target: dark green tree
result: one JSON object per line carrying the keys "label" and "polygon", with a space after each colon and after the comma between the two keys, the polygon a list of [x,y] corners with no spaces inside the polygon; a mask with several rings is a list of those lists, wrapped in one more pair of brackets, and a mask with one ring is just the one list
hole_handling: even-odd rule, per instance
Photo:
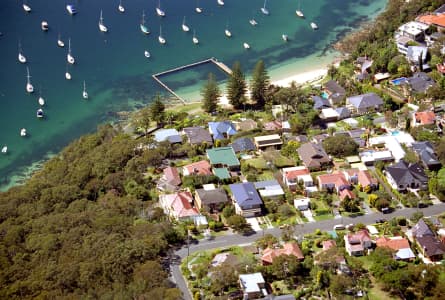
{"label": "dark green tree", "polygon": [[331,136],[327,138],[323,141],[323,147],[327,153],[336,157],[341,157],[353,155],[357,155],[358,145],[351,137],[344,135],[334,135],[336,136]]}
{"label": "dark green tree", "polygon": [[201,96],[203,97],[202,106],[203,110],[208,113],[210,113],[216,111],[219,97],[221,96],[220,91],[213,73],[209,73],[207,82],[203,87],[201,91]]}
{"label": "dark green tree", "polygon": [[270,79],[266,69],[263,61],[259,60],[256,65],[254,69],[252,74],[252,78],[250,83],[251,93],[252,100],[256,101],[256,105],[260,108],[264,107],[266,101],[267,91],[269,87],[270,83]]}
{"label": "dark green tree", "polygon": [[150,107],[145,107],[143,108],[137,112],[132,121],[133,124],[137,129],[140,128],[144,131],[144,134],[147,134],[151,124],[151,116]]}
{"label": "dark green tree", "polygon": [[232,68],[232,72],[228,80],[227,87],[227,95],[230,102],[234,108],[238,109],[243,108],[246,102],[246,98],[245,95],[247,90],[247,86],[240,62],[236,61]]}
{"label": "dark green tree", "polygon": [[150,108],[150,115],[152,120],[155,121],[158,126],[162,126],[165,120],[165,107],[164,103],[163,103],[160,94],[156,95],[153,102],[151,103]]}

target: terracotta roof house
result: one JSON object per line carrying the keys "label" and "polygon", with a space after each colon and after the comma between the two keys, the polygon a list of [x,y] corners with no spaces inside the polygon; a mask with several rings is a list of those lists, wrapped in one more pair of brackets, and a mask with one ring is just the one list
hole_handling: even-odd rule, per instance
{"label": "terracotta roof house", "polygon": [[264,297],[268,295],[265,281],[261,273],[254,273],[250,274],[239,274],[239,280],[240,286],[243,292],[243,299],[245,300],[256,299],[260,299],[260,297]]}
{"label": "terracotta roof house", "polygon": [[339,193],[343,190],[346,189],[350,189],[351,185],[349,183],[346,179],[343,173],[334,173],[332,174],[323,174],[318,176],[317,178],[320,190],[325,190],[331,192],[336,191],[334,192]]}
{"label": "terracotta roof house", "polygon": [[326,251],[332,248],[336,247],[336,243],[335,240],[327,240],[322,242],[322,250],[325,251]]}
{"label": "terracotta roof house", "polygon": [[386,247],[391,249],[395,251],[394,256],[395,260],[410,260],[415,258],[416,257],[414,253],[412,251],[409,244],[409,241],[405,238],[398,236],[400,237],[387,238],[389,237],[381,237],[376,240],[376,243],[377,247]]}
{"label": "terracotta roof house", "polygon": [[165,213],[171,217],[177,220],[183,220],[192,218],[192,217],[200,215],[199,211],[195,208],[193,208],[191,204],[193,201],[193,197],[190,192],[186,191],[187,192],[178,192],[174,194],[161,194],[159,197],[159,203],[163,208]]}
{"label": "terracotta roof house", "polygon": [[235,135],[237,132],[232,122],[228,121],[224,121],[220,122],[210,122],[208,123],[209,129],[210,134],[212,135],[214,140],[220,140],[229,138],[231,136]]}
{"label": "terracotta roof house", "polygon": [[443,13],[439,13],[441,14],[432,14],[419,16],[417,19],[417,21],[421,22],[428,25],[432,25],[445,29],[445,14]]}
{"label": "terracotta roof house", "polygon": [[299,147],[297,151],[299,156],[303,163],[308,169],[313,170],[321,169],[331,164],[331,160],[323,148],[321,144],[305,143]]}
{"label": "terracotta roof house", "polygon": [[423,168],[417,163],[409,163],[401,159],[399,162],[385,168],[385,172],[388,182],[395,189],[399,191],[406,191],[408,188],[413,189],[427,189],[428,185],[428,177],[425,172]]}
{"label": "terracotta roof house", "polygon": [[238,122],[235,123],[235,127],[237,131],[249,131],[257,128],[258,127],[257,122],[251,119],[248,119]]}
{"label": "terracotta roof house", "polygon": [[368,187],[368,185],[371,189],[372,190],[378,189],[378,180],[371,176],[371,175],[368,170],[360,170],[358,173],[358,184],[360,184],[361,188],[364,189]]}
{"label": "terracotta roof house", "polygon": [[172,191],[176,189],[182,182],[177,168],[173,167],[168,167],[164,169],[163,170],[163,174],[161,178],[158,183],[158,188],[161,190],[168,190]]}
{"label": "terracotta roof house", "polygon": [[337,105],[341,103],[345,98],[346,94],[346,90],[342,87],[335,81],[334,80],[330,80],[324,84],[324,88],[323,89],[326,94],[327,94],[329,102],[333,105]]}
{"label": "terracotta roof house", "polygon": [[196,207],[200,210],[202,209],[211,213],[217,211],[219,212],[223,205],[227,203],[229,199],[224,189],[222,188],[217,188],[212,184],[208,184],[203,186],[203,188],[195,190],[195,201]]}
{"label": "terracotta roof house", "polygon": [[431,125],[435,124],[436,120],[436,117],[434,112],[432,111],[424,111],[420,112],[415,112],[413,115],[413,121],[412,126],[418,126]]}
{"label": "terracotta roof house", "polygon": [[372,246],[372,241],[367,230],[361,230],[354,233],[349,233],[345,235],[344,236],[345,244],[345,248],[347,252],[350,256],[361,256],[365,254],[364,252],[366,249],[370,249]]}
{"label": "terracotta roof house", "polygon": [[281,139],[280,135],[276,134],[272,134],[274,135],[258,136],[254,137],[254,142],[257,149],[262,150],[266,149],[267,148],[272,148],[279,149],[283,143]]}
{"label": "terracotta roof house", "polygon": [[194,175],[200,175],[205,176],[212,175],[211,167],[210,163],[206,160],[202,160],[197,162],[196,162],[186,165],[182,167],[182,172],[183,176]]}
{"label": "terracotta roof house", "polygon": [[263,128],[267,131],[277,131],[282,129],[282,125],[280,121],[276,120],[269,122],[263,124]]}
{"label": "terracotta roof house", "polygon": [[441,165],[441,163],[438,159],[435,153],[434,149],[432,145],[429,141],[423,141],[421,142],[417,142],[412,144],[412,147],[415,153],[417,154],[421,161],[424,167],[429,169],[430,170],[436,170],[440,169]]}
{"label": "terracotta roof house", "polygon": [[300,181],[302,182],[304,187],[313,186],[313,180],[311,175],[309,169],[303,166],[298,166],[296,167],[292,167],[284,168],[282,169],[283,179],[284,184],[287,185],[290,190],[295,191]]}
{"label": "terracotta roof house", "polygon": [[279,256],[284,255],[291,255],[296,257],[300,260],[304,260],[304,256],[299,246],[296,242],[288,242],[283,245],[283,248],[274,249],[270,248],[266,248],[263,252],[263,254],[261,258],[263,265],[268,265],[272,264],[274,259]]}
{"label": "terracotta roof house", "polygon": [[356,197],[356,196],[351,190],[347,189],[344,189],[340,191],[339,196],[340,200],[343,201],[347,196],[350,199],[355,199]]}
{"label": "terracotta roof house", "polygon": [[261,210],[263,203],[253,183],[249,182],[243,182],[245,183],[230,184],[229,187],[231,191],[236,213],[245,217],[250,217],[257,216],[261,215]]}
{"label": "terracotta roof house", "polygon": [[346,104],[349,109],[354,113],[360,114],[370,113],[376,111],[380,111],[383,107],[384,102],[379,96],[374,93],[365,94],[349,97],[346,100]]}
{"label": "terracotta roof house", "polygon": [[254,143],[251,138],[246,137],[242,137],[233,141],[233,143],[228,146],[231,146],[236,153],[240,152],[244,152],[255,151],[256,149],[256,147]]}
{"label": "terracotta roof house", "polygon": [[358,182],[358,174],[360,170],[357,168],[352,168],[348,169],[342,170],[342,172],[348,182],[352,184],[357,184]]}
{"label": "terracotta roof house", "polygon": [[205,143],[210,146],[213,145],[213,140],[209,132],[209,131],[202,127],[187,127],[182,129],[183,133],[186,135],[188,142],[192,145],[198,145],[204,143]]}

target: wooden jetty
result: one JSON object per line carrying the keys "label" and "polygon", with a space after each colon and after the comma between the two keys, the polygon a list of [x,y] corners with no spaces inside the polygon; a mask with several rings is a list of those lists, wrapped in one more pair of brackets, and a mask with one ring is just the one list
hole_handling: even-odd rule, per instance
{"label": "wooden jetty", "polygon": [[213,63],[223,71],[229,75],[233,74],[232,73],[232,70],[226,65],[213,57],[211,57],[211,58],[185,65],[158,73],[152,75],[152,78],[156,81],[164,88],[169,92],[175,97],[185,104],[186,103],[185,99],[184,99],[177,94],[175,92],[159,79],[159,77],[161,77],[170,73],[172,73],[180,71],[200,65],[209,63]]}

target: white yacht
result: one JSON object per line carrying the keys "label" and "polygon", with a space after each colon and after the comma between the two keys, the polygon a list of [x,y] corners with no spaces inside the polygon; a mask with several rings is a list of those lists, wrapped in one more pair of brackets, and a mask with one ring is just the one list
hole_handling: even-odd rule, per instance
{"label": "white yacht", "polygon": [[304,16],[303,12],[302,12],[300,7],[301,5],[301,0],[299,2],[298,9],[296,11],[296,15],[299,17],[304,18]]}
{"label": "white yacht", "polygon": [[283,33],[282,38],[284,41],[288,41],[289,40],[288,35],[284,34]]}
{"label": "white yacht", "polygon": [[199,44],[199,41],[197,37],[196,36],[195,29],[194,31],[192,40],[194,44]]}
{"label": "white yacht", "polygon": [[58,37],[57,44],[58,46],[63,48],[65,45],[62,39],[61,40],[61,36],[59,32]]}
{"label": "white yacht", "polygon": [[72,78],[71,74],[70,74],[68,69],[68,65],[67,64],[66,69],[65,76],[66,80],[71,80]]}
{"label": "white yacht", "polygon": [[256,20],[252,18],[252,19],[249,20],[249,22],[252,26],[256,26],[258,24]]}
{"label": "white yacht", "polygon": [[146,58],[150,58],[151,56],[150,52],[147,50],[144,51],[144,55]]}
{"label": "white yacht", "polygon": [[40,96],[38,99],[38,103],[40,106],[44,106],[45,105],[45,101],[44,98]]}
{"label": "white yacht", "polygon": [[265,0],[264,3],[263,7],[261,8],[261,12],[265,15],[269,15],[269,11],[266,7],[266,4],[267,0]]}
{"label": "white yacht", "polygon": [[195,9],[196,13],[202,13],[203,10],[201,6],[200,8],[199,1],[200,0],[197,0],[196,6]]}
{"label": "white yacht", "polygon": [[231,32],[227,29],[225,29],[225,34],[227,37],[231,37],[232,36]]}
{"label": "white yacht", "polygon": [[217,0],[217,4],[221,6],[225,6],[223,5],[225,4],[223,0]]}
{"label": "white yacht", "polygon": [[250,45],[248,43],[244,42],[243,45],[244,48],[246,49],[250,49]]}
{"label": "white yacht", "polygon": [[165,16],[165,13],[161,8],[160,0],[159,0],[158,5],[156,8],[156,12],[158,16],[163,17]]}
{"label": "white yacht", "polygon": [[160,33],[158,39],[158,40],[160,44],[164,44],[166,43],[166,39],[162,36],[162,28],[160,25]]}
{"label": "white yacht", "polygon": [[89,96],[86,90],[86,84],[84,80],[83,85],[83,90],[82,95],[83,99],[88,99]]}
{"label": "white yacht", "polygon": [[122,13],[126,12],[125,11],[125,9],[123,5],[122,4],[122,0],[120,0],[119,6],[118,7],[118,11]]}
{"label": "white yacht", "polygon": [[140,23],[140,28],[141,32],[145,34],[149,34],[150,32],[148,28],[145,24],[145,13],[143,10],[141,24]]}
{"label": "white yacht", "polygon": [[25,137],[27,134],[25,127],[24,129],[23,127],[20,131],[20,135],[21,137]]}
{"label": "white yacht", "polygon": [[44,116],[44,114],[43,109],[39,108],[36,113],[37,118],[43,118]]}
{"label": "white yacht", "polygon": [[311,22],[310,25],[313,30],[317,30],[318,28],[317,24],[313,22]]}
{"label": "white yacht", "polygon": [[28,4],[24,3],[23,2],[22,8],[23,6],[24,11],[28,13],[31,12],[31,8]]}
{"label": "white yacht", "polygon": [[74,4],[67,4],[66,7],[66,9],[70,15],[73,15],[77,13],[77,9],[75,8]]}
{"label": "white yacht", "polygon": [[30,77],[31,77],[29,73],[29,69],[27,66],[27,79],[26,90],[28,93],[32,93],[34,92],[34,88],[32,84],[31,85]]}
{"label": "white yacht", "polygon": [[3,146],[1,150],[1,153],[6,154],[8,150],[8,147],[7,146]]}
{"label": "white yacht", "polygon": [[188,32],[190,29],[188,25],[186,25],[185,19],[186,17],[184,16],[182,25],[182,29],[184,32]]}
{"label": "white yacht", "polygon": [[73,55],[71,54],[70,37],[69,40],[69,46],[68,50],[67,59],[68,63],[73,64],[75,63],[75,59]]}
{"label": "white yacht", "polygon": [[108,31],[107,27],[103,24],[103,21],[102,10],[101,10],[99,23],[98,24],[99,28],[101,32],[106,32]]}
{"label": "white yacht", "polygon": [[20,42],[19,41],[19,46],[17,47],[19,47],[18,51],[19,49],[18,57],[18,61],[23,64],[27,62],[27,60],[25,56],[23,55]]}
{"label": "white yacht", "polygon": [[49,26],[47,20],[46,22],[45,20],[41,22],[41,28],[43,31],[47,31],[49,30]]}

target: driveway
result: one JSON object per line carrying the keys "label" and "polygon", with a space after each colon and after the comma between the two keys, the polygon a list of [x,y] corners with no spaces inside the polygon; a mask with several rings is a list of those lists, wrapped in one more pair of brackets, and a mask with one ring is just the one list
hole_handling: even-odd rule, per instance
{"label": "driveway", "polygon": [[306,210],[302,211],[302,212],[305,218],[306,217],[308,221],[309,222],[316,222],[316,221],[313,217],[311,210],[307,209],[309,210]]}
{"label": "driveway", "polygon": [[250,224],[252,229],[255,231],[260,231],[263,229],[260,226],[258,221],[256,217],[252,217],[250,218],[246,218],[247,223],[249,223]]}

